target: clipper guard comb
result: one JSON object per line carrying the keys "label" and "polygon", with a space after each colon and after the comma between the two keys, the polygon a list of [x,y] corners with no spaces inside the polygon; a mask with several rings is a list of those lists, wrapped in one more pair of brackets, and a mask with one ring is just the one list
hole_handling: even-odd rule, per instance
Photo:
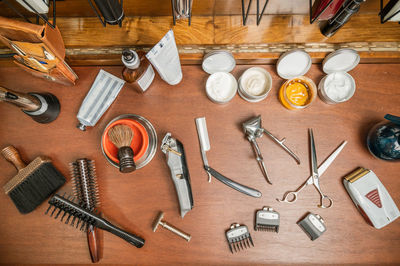
{"label": "clipper guard comb", "polygon": [[231,253],[236,252],[237,252],[246,248],[246,249],[251,247],[250,244],[254,247],[254,245],[249,231],[247,226],[245,225],[241,225],[237,223],[234,223],[226,233],[226,236]]}

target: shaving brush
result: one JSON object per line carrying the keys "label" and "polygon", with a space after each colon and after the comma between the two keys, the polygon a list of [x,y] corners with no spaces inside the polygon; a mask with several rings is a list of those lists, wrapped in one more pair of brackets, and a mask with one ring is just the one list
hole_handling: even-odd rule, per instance
{"label": "shaving brush", "polygon": [[109,140],[118,148],[118,152],[119,168],[120,172],[124,173],[128,173],[133,171],[137,168],[133,159],[134,155],[132,148],[130,147],[133,137],[133,132],[129,126],[125,125],[116,125],[109,130],[108,133]]}

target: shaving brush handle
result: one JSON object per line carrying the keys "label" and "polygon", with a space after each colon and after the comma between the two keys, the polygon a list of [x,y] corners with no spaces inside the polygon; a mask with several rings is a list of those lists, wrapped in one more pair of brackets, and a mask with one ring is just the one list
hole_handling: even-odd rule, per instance
{"label": "shaving brush handle", "polygon": [[19,153],[17,149],[13,146],[10,145],[10,146],[5,147],[1,152],[1,153],[5,159],[13,164],[17,169],[19,171],[24,168],[26,167],[26,165],[21,158]]}
{"label": "shaving brush handle", "polygon": [[134,156],[134,154],[132,148],[128,146],[124,146],[124,147],[119,148],[118,153],[119,164],[120,172],[124,173],[128,173],[133,171],[136,170],[136,165],[133,158]]}

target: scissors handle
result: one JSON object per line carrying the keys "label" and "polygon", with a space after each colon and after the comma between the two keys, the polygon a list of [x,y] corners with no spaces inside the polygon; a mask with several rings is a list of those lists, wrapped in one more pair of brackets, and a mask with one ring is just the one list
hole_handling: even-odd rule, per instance
{"label": "scissors handle", "polygon": [[285,193],[283,199],[281,200],[277,198],[277,201],[281,202],[292,203],[296,202],[297,201],[297,197],[298,191],[289,191]]}
{"label": "scissors handle", "polygon": [[333,203],[332,198],[331,200],[328,196],[321,194],[320,204],[317,206],[320,208],[329,208],[331,207]]}

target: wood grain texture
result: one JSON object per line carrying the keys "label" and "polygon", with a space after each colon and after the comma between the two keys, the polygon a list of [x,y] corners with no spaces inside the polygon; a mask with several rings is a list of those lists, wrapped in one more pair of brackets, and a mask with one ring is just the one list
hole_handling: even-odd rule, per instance
{"label": "wood grain texture", "polygon": [[321,34],[317,22],[310,25],[308,16],[300,15],[296,15],[288,16],[284,15],[278,16],[265,16],[258,27],[256,24],[256,20],[255,16],[248,18],[247,26],[242,26],[242,18],[239,16],[217,16],[214,21],[215,27],[215,43],[222,44],[262,43],[305,43],[314,42],[333,43],[348,42],[377,41],[392,41],[399,40],[400,36],[400,28],[398,24],[394,23],[390,23],[380,24],[379,17],[373,14],[359,14],[352,17],[348,23],[344,26],[333,36],[328,38]]}
{"label": "wood grain texture", "polygon": [[166,34],[169,29],[173,28],[175,36],[176,42],[180,44],[212,44],[214,39],[214,30],[212,17],[198,17],[192,20],[192,25],[188,26],[187,20],[179,20],[174,27],[172,18],[168,17],[131,17],[124,19],[122,28],[109,26],[103,28],[97,18],[59,18],[57,24],[62,34],[64,41],[66,47],[102,47],[134,45],[154,45]]}
{"label": "wood grain texture", "polygon": [[200,45],[223,44],[250,44],[277,43],[307,43],[311,42],[318,43],[369,42],[373,41],[380,42],[389,42],[400,41],[400,28],[397,23],[390,23],[380,24],[378,16],[367,14],[354,16],[337,34],[330,38],[324,37],[320,32],[317,24],[309,24],[308,17],[303,15],[283,16],[266,16],[262,21],[260,26],[256,26],[255,17],[249,17],[247,26],[242,26],[242,16],[193,17],[192,26],[188,26],[187,21],[181,19],[174,27],[171,17],[132,17],[124,19],[122,28],[116,27],[102,27],[97,18],[59,18],[58,23],[66,48],[81,47],[100,47],[145,45],[152,46],[162,38],[168,30],[172,28],[178,45],[186,45],[193,44]]}
{"label": "wood grain texture", "polygon": [[[284,81],[277,76],[274,66],[262,66],[270,72],[273,79],[273,87],[266,100],[255,104],[244,101],[238,95],[227,105],[217,105],[208,100],[203,87],[208,76],[199,66],[183,66],[183,81],[177,86],[166,85],[158,76],[149,91],[142,95],[125,85],[115,102],[94,128],[82,132],[75,128],[78,109],[99,70],[98,67],[74,67],[80,78],[75,87],[65,87],[33,78],[17,68],[0,68],[0,82],[3,86],[22,91],[51,91],[61,100],[61,114],[52,124],[38,124],[15,108],[1,103],[0,147],[12,144],[18,148],[25,162],[39,155],[51,156],[56,167],[69,179],[61,191],[71,191],[68,163],[84,156],[95,160],[102,208],[105,217],[124,228],[145,238],[147,244],[140,250],[105,231],[103,235],[103,257],[100,263],[117,264],[183,264],[264,264],[268,263],[361,264],[400,264],[400,218],[380,231],[367,225],[351,201],[342,184],[342,177],[360,165],[372,169],[380,178],[395,201],[400,204],[399,164],[380,161],[369,154],[365,144],[366,135],[370,127],[383,119],[384,113],[400,114],[399,101],[400,68],[396,65],[360,65],[349,73],[356,79],[357,89],[351,101],[338,105],[328,105],[318,99],[308,108],[299,112],[286,110],[278,101],[277,91]],[[169,131],[183,143],[191,176],[195,207],[183,219],[179,216],[177,197],[163,153],[159,149],[149,165],[131,174],[122,174],[107,162],[100,151],[100,137],[105,126],[112,118],[125,113],[139,114],[150,120],[156,129],[159,140]],[[0,193],[0,263],[91,263],[85,234],[43,215],[48,205],[43,203],[36,211],[24,216],[19,213],[6,195]],[[321,178],[321,187],[334,201],[333,208],[324,210],[317,208],[318,194],[312,186],[304,190],[295,204],[278,203],[275,199],[300,185],[310,175],[307,128],[313,128],[319,163],[323,160],[345,139],[348,145]],[[291,157],[265,136],[258,140],[274,185],[267,184],[259,169],[249,142],[245,139],[241,127],[243,121],[257,114],[262,114],[263,126],[280,138],[286,137],[286,143],[301,159],[301,165],[297,165]],[[258,189],[264,194],[258,199],[240,194],[214,179],[210,185],[203,169],[194,118],[206,116],[212,151],[206,153],[211,166],[232,179]],[[249,226],[255,247],[234,255],[230,254],[224,233],[234,221]],[[252,229],[255,210],[269,205],[281,213],[280,234],[256,232]],[[325,219],[328,229],[321,238],[312,243],[295,223],[308,211],[320,214]],[[165,211],[165,220],[193,236],[189,243],[161,228],[156,233],[152,232],[151,225],[159,210]],[[15,173],[14,167],[0,158],[0,183],[5,184]],[[323,75],[320,65],[313,65],[308,75],[318,84]],[[106,71],[121,77],[121,67],[104,67]],[[237,66],[232,74],[237,78],[249,66]]]}
{"label": "wood grain texture", "polygon": [[[241,15],[241,0],[193,0],[193,9],[192,7],[193,16],[229,15]],[[171,16],[171,0],[153,0],[149,1],[137,0],[127,0],[123,5],[126,16]],[[65,1],[57,1],[56,8],[58,17],[94,17],[95,15],[87,0],[67,0]],[[308,14],[309,0],[281,0],[279,1],[269,1],[264,14]],[[379,11],[379,0],[369,0],[361,5],[360,13],[372,13],[377,14]],[[0,16],[3,16],[18,17],[7,5],[0,1]],[[14,4],[15,8],[25,15],[32,15],[25,9],[18,4]],[[250,14],[256,14],[256,1],[254,1],[250,10]],[[264,4],[265,0],[260,0],[260,5]],[[245,0],[246,8],[249,0]]]}

